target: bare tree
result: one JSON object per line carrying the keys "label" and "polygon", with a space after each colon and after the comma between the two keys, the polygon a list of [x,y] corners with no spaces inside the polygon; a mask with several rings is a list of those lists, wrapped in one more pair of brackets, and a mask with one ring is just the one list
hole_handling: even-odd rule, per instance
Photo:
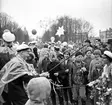
{"label": "bare tree", "polygon": [[1,12],[0,15],[0,37],[2,37],[3,31],[6,29],[10,30],[11,32],[15,34],[16,38],[17,39],[15,40],[20,42],[27,41],[25,42],[29,41],[29,38],[27,30],[26,31],[25,27],[23,31],[20,26],[19,26],[17,22],[14,21],[12,17],[5,13]]}
{"label": "bare tree", "polygon": [[[49,32],[50,36],[51,38],[51,36],[55,36],[56,37],[55,35],[57,31],[58,27],[59,27],[63,26],[65,31],[64,37],[64,41],[68,41],[73,40],[73,36],[74,37],[80,33],[81,35],[86,34],[87,34],[87,38],[90,32],[92,32],[93,27],[90,22],[87,21],[82,19],[72,18],[68,16],[63,16],[59,17],[55,20],[57,21],[59,21],[51,25],[50,30],[52,31]],[[74,40],[75,39],[77,38],[74,38]],[[44,35],[46,35],[45,33]]]}

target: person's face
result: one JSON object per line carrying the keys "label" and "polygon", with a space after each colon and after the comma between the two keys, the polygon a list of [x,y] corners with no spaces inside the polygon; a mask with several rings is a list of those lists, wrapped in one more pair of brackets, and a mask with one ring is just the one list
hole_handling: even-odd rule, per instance
{"label": "person's face", "polygon": [[81,67],[81,62],[80,61],[76,61],[76,65],[77,67]]}
{"label": "person's face", "polygon": [[56,60],[55,54],[54,56],[53,54],[50,60],[52,61],[52,62]]}
{"label": "person's face", "polygon": [[31,53],[32,53],[31,50],[32,49],[27,49],[29,50],[22,51],[22,55],[25,59],[26,60],[29,58]]}
{"label": "person's face", "polygon": [[68,52],[64,54],[65,59],[69,57],[69,53]]}
{"label": "person's face", "polygon": [[100,47],[101,43],[100,41],[96,40],[95,43],[96,41],[96,46],[99,47]]}
{"label": "person's face", "polygon": [[30,52],[28,58],[27,56],[27,61],[32,61],[34,58],[34,54]]}
{"label": "person's face", "polygon": [[93,52],[89,51],[85,54],[89,57],[90,57],[92,53]]}
{"label": "person's face", "polygon": [[75,58],[77,59],[81,59],[82,61],[84,57],[82,55],[79,55]]}
{"label": "person's face", "polygon": [[95,40],[96,45],[98,42],[98,40]]}
{"label": "person's face", "polygon": [[95,53],[94,52],[94,57],[97,58],[101,57],[100,56],[99,54]]}
{"label": "person's face", "polygon": [[106,56],[104,55],[102,56],[104,64],[107,64],[109,62]]}

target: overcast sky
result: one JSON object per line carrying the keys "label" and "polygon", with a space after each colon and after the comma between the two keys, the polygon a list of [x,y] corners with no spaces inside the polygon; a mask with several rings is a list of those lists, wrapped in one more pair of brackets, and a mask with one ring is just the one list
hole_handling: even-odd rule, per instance
{"label": "overcast sky", "polygon": [[58,16],[68,15],[72,17],[83,18],[88,21],[92,23],[90,24],[93,24],[95,31],[95,32],[98,36],[99,30],[104,30],[110,27],[112,27],[112,0],[1,0],[1,9],[2,11],[7,13],[15,19],[19,24],[24,25],[28,28],[30,29],[36,27],[39,20],[47,19],[49,18],[53,19],[57,17]]}

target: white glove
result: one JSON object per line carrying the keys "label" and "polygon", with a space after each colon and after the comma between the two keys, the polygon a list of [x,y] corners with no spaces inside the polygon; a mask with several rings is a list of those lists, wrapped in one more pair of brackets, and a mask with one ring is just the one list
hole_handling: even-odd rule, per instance
{"label": "white glove", "polygon": [[65,72],[69,72],[69,69],[66,69]]}
{"label": "white glove", "polygon": [[84,67],[81,68],[82,71],[86,71],[86,68]]}
{"label": "white glove", "polygon": [[55,76],[58,76],[60,74],[58,73],[54,73]]}
{"label": "white glove", "polygon": [[38,75],[41,77],[49,77],[49,73],[48,72],[44,72]]}

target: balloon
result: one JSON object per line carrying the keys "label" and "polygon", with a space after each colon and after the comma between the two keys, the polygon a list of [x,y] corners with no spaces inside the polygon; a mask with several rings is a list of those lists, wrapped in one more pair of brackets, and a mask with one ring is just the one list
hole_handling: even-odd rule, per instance
{"label": "balloon", "polygon": [[33,36],[34,34],[35,36],[37,32],[34,28],[32,31]]}
{"label": "balloon", "polygon": [[55,40],[55,38],[53,37],[51,37],[51,42],[54,42]]}

